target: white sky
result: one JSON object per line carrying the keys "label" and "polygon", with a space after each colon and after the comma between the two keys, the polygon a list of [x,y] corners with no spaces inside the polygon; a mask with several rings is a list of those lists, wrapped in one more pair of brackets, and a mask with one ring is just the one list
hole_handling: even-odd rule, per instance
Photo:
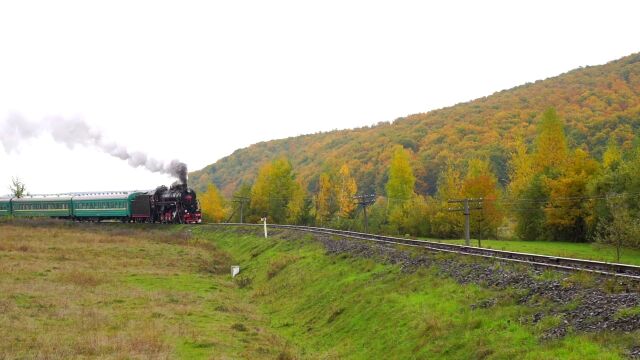
{"label": "white sky", "polygon": [[[0,1],[0,123],[12,112],[36,121],[46,116],[81,117],[110,139],[163,160],[180,159],[193,171],[254,142],[315,132],[368,125],[469,100],[530,81],[557,75],[579,66],[600,64],[639,51],[637,17],[640,12],[638,1],[413,1],[59,1]],[[127,163],[89,148],[68,148],[45,136],[24,142],[18,152],[6,153],[0,145],[0,194],[7,192],[11,176],[21,176],[32,193],[103,190],[145,189],[172,182],[168,177],[129,167]]]}

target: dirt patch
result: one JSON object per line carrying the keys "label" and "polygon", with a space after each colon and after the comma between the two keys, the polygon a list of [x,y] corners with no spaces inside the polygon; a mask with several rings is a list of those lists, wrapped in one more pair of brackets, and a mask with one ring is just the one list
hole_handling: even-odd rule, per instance
{"label": "dirt patch", "polygon": [[72,284],[76,286],[83,287],[94,287],[98,286],[102,284],[106,281],[103,276],[96,273],[85,271],[74,270],[67,272],[63,273],[58,276],[57,280],[64,283]]}

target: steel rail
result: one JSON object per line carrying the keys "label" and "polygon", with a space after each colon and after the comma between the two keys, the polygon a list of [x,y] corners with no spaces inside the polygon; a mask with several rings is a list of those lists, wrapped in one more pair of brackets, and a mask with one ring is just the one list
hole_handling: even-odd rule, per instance
{"label": "steel rail", "polygon": [[[588,272],[601,275],[631,279],[640,281],[640,266],[625,264],[543,255],[490,249],[454,244],[450,244],[431,241],[372,234],[327,228],[292,225],[267,224],[268,228],[288,229],[319,234],[332,235],[367,241],[423,248],[434,251],[474,256],[491,259],[519,263],[565,271],[575,271]],[[262,227],[264,224],[228,223],[204,223],[200,225],[239,226],[249,226]]]}

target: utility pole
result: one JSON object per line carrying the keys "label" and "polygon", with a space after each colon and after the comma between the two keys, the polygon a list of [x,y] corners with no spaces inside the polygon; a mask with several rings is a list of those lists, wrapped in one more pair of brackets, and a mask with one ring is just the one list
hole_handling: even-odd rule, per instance
{"label": "utility pole", "polygon": [[[451,199],[447,202],[451,204],[456,203],[460,203],[464,206],[461,208],[449,208],[448,211],[455,212],[462,211],[465,218],[465,245],[470,247],[470,218],[471,210],[482,210],[482,205],[483,199],[481,198],[476,199],[470,198],[466,198],[464,199]],[[481,247],[480,239],[478,239],[478,247]]]}
{"label": "utility pole", "polygon": [[250,199],[247,197],[238,196],[234,196],[234,198],[233,202],[240,203],[240,223],[244,223],[244,211],[245,203],[249,202]]}
{"label": "utility pole", "polygon": [[[234,196],[233,200],[231,201],[234,203],[239,203],[240,205],[240,223],[244,223],[244,209],[245,203],[249,202],[249,198],[248,197]],[[238,209],[234,207],[234,210],[227,220],[227,224],[233,217]]]}
{"label": "utility pole", "polygon": [[367,233],[368,231],[368,222],[367,207],[371,205],[375,202],[376,198],[376,194],[369,194],[363,195],[365,194],[361,195],[357,195],[353,197],[358,205],[362,206],[364,214],[364,232]]}

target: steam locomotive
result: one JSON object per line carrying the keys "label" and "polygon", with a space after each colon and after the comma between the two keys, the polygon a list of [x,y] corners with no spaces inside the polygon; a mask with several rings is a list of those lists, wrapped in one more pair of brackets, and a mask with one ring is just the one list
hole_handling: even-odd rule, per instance
{"label": "steam locomotive", "polygon": [[186,223],[201,223],[201,211],[195,192],[183,183],[175,183],[169,188],[161,186],[151,191],[142,192],[136,191],[120,192],[80,193],[49,195],[40,195],[28,196],[20,198],[0,197],[0,217],[4,215],[10,215],[18,217],[48,217],[88,221],[117,220],[124,222]]}
{"label": "steam locomotive", "polygon": [[178,223],[201,223],[201,211],[197,200],[195,191],[189,188],[184,184],[175,183],[169,188],[163,185],[145,194],[138,195],[132,202],[132,212],[131,217],[134,221],[143,222]]}

